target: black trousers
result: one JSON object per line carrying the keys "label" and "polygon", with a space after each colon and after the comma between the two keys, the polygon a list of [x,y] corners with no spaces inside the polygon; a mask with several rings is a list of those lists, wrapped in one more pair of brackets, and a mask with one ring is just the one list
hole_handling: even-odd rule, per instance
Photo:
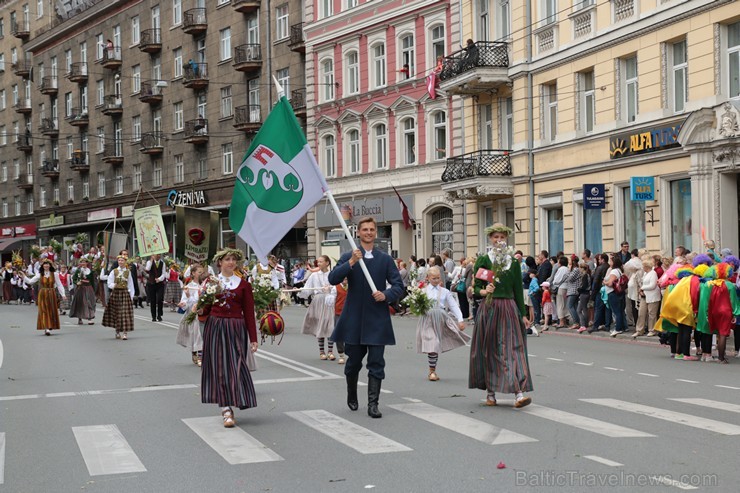
{"label": "black trousers", "polygon": [[385,376],[384,369],[385,365],[384,356],[385,345],[360,345],[345,343],[345,353],[348,358],[345,367],[345,375],[355,375],[359,373],[363,365],[363,359],[367,354],[367,362],[366,367],[368,370],[368,375],[378,379],[383,380]]}
{"label": "black trousers", "polygon": [[152,319],[163,317],[163,306],[165,287],[165,285],[162,281],[161,283],[149,284],[146,285],[147,295],[147,301],[150,307]]}

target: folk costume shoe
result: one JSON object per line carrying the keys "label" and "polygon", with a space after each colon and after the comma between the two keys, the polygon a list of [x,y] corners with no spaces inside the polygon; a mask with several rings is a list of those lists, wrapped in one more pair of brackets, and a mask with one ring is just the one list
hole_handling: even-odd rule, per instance
{"label": "folk costume shoe", "polygon": [[381,386],[381,380],[375,377],[369,376],[368,381],[368,415],[373,418],[382,418],[382,413],[378,409],[378,404]]}
{"label": "folk costume shoe", "polygon": [[358,399],[357,391],[358,381],[358,373],[353,375],[346,375],[347,389],[347,404],[350,410],[357,411],[359,406]]}
{"label": "folk costume shoe", "polygon": [[438,381],[439,379],[438,375],[436,373],[436,369],[434,368],[429,368],[429,373],[428,377],[429,381]]}

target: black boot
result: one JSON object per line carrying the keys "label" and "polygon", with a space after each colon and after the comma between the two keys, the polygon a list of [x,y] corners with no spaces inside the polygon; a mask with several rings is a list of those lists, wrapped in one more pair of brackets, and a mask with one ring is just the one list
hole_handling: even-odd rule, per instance
{"label": "black boot", "polygon": [[354,411],[358,411],[358,397],[357,393],[358,379],[358,373],[353,375],[346,375],[347,389],[347,404],[350,410]]}
{"label": "black boot", "polygon": [[378,402],[380,393],[381,385],[381,380],[371,376],[369,376],[368,383],[368,415],[373,418],[382,418],[382,413],[378,409]]}

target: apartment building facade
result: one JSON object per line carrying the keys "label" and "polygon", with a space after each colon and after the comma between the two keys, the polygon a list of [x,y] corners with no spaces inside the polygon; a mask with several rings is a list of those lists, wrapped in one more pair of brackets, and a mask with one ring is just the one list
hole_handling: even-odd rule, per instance
{"label": "apartment building facade", "polygon": [[[243,246],[227,224],[234,181],[234,171],[278,96],[271,76],[280,80],[299,117],[305,117],[304,49],[301,23],[304,16],[300,1],[275,2],[252,0],[113,0],[87,2],[74,8],[57,1],[53,17],[40,17],[20,45],[33,80],[17,75],[18,87],[27,90],[22,123],[7,125],[12,109],[0,111],[0,121],[9,135],[28,136],[29,146],[10,150],[19,156],[20,172],[9,166],[9,177],[0,184],[5,197],[16,188],[23,192],[20,208],[10,209],[1,222],[35,223],[38,240],[62,239],[83,231],[91,237],[102,230],[132,233],[132,209],[157,204],[161,207],[170,241],[174,239],[175,204],[221,211],[221,245]],[[285,257],[304,255],[303,230],[295,230],[280,247]],[[28,5],[18,1],[16,10],[23,12]],[[1,39],[3,54],[11,48]]]}

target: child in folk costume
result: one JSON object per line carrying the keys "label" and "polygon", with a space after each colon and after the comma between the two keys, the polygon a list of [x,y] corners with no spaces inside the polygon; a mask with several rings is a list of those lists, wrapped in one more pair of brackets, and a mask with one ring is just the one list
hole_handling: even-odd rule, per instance
{"label": "child in folk costume", "polygon": [[[110,327],[115,329],[115,339],[127,340],[127,333],[134,330],[133,300],[134,296],[134,279],[127,265],[127,257],[120,254],[117,258],[118,266],[107,275],[107,285],[111,292],[103,317],[102,325],[106,327]],[[101,272],[101,280],[103,275]]]}
{"label": "child in folk costume", "polygon": [[421,317],[417,325],[416,338],[417,353],[427,353],[429,368],[428,380],[433,381],[439,380],[436,370],[439,353],[448,351],[467,344],[470,340],[469,336],[463,332],[466,325],[455,295],[444,287],[441,268],[434,266],[427,269],[426,278],[429,283],[423,288],[426,294],[434,303],[433,308]]}
{"label": "child in folk costume", "polygon": [[47,336],[51,336],[51,330],[59,330],[60,326],[57,296],[55,290],[66,300],[66,294],[50,260],[44,259],[41,263],[39,272],[31,278],[26,278],[27,284],[34,284],[39,281],[39,293],[37,299],[38,310],[37,325],[37,330],[44,330]]}
{"label": "child in folk costume", "polygon": [[66,311],[69,310],[71,298],[69,288],[71,277],[67,269],[67,265],[61,264],[60,269],[59,278],[65,293],[65,297],[61,298],[60,307],[61,315],[66,315]]}
{"label": "child in folk costume", "polygon": [[331,336],[334,329],[334,306],[327,304],[327,297],[331,291],[331,285],[328,280],[328,275],[331,265],[329,256],[323,255],[317,258],[319,271],[311,274],[299,296],[304,299],[313,294],[313,299],[306,313],[303,323],[302,333],[315,336],[318,340],[319,351],[321,360],[336,360],[333,351],[333,342],[329,340],[328,356],[325,352],[325,339]]}
{"label": "child in folk costume", "polygon": [[182,288],[179,277],[179,267],[174,263],[170,265],[164,297],[164,302],[170,305],[170,311],[172,312],[176,311],[182,295]]}
{"label": "child in folk costume", "polygon": [[544,318],[544,326],[542,329],[543,332],[549,330],[549,325],[553,315],[554,311],[552,300],[552,296],[550,290],[550,282],[543,282],[541,286],[543,291],[542,296],[542,311]]}
{"label": "child in folk costume", "polygon": [[90,261],[88,257],[82,257],[79,262],[79,266],[72,277],[72,281],[75,287],[75,293],[71,305],[69,314],[70,318],[78,318],[78,324],[82,325],[82,319],[88,320],[88,325],[93,325],[94,321],[96,306],[96,300],[94,288],[93,289],[95,275],[90,266]]}
{"label": "child in folk costume", "polygon": [[6,262],[4,267],[0,273],[2,276],[2,294],[3,300],[5,304],[9,304],[12,299],[14,299],[13,292],[13,286],[11,282],[13,278],[13,270],[11,262]]}
{"label": "child in folk costume", "polygon": [[[333,286],[329,295],[326,299],[326,304],[329,306],[333,306],[334,314],[334,324],[335,326],[343,310],[347,295],[348,281],[345,277],[340,285]],[[345,343],[340,340],[337,344],[338,357],[337,364],[345,364],[346,360],[345,355]],[[334,341],[329,340],[330,344]]]}
{"label": "child in folk costume", "polygon": [[197,317],[189,325],[186,321],[186,318],[198,301],[200,294],[200,286],[201,278],[205,271],[204,267],[196,264],[191,268],[189,268],[191,277],[189,282],[183,289],[182,297],[178,306],[186,311],[179,324],[176,340],[176,343],[184,347],[190,347],[192,354],[192,362],[198,366],[202,366],[202,355],[203,343],[201,332],[200,322]]}
{"label": "child in folk costume", "polygon": [[22,304],[31,303],[31,296],[30,291],[25,283],[22,270],[14,272],[10,282],[13,288],[14,292],[15,299],[17,300],[17,304]]}

